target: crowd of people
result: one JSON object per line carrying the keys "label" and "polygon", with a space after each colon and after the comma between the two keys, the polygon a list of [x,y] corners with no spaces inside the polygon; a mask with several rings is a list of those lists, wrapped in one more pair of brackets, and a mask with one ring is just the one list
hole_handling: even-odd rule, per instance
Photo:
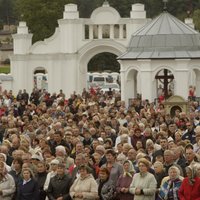
{"label": "crowd of people", "polygon": [[82,94],[73,93],[70,97],[66,97],[62,90],[57,94],[51,94],[44,90],[34,89],[30,95],[24,90],[15,95],[10,91],[3,91],[0,95],[0,199],[5,200],[84,200],[192,200],[200,200],[200,111],[199,103],[192,99],[188,102],[189,108],[187,113],[176,109],[174,117],[167,113],[163,103],[156,104],[143,99],[139,97],[131,100],[128,106],[120,98],[120,93],[111,90],[105,93],[93,90],[88,91],[83,90]]}

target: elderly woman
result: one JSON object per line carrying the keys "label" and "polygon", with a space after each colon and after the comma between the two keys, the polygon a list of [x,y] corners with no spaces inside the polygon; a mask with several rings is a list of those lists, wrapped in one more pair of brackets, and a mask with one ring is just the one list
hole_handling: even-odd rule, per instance
{"label": "elderly woman", "polygon": [[53,159],[50,163],[50,170],[47,175],[44,185],[44,191],[47,191],[50,181],[50,179],[54,177],[56,174],[56,172],[59,162],[57,159]]}
{"label": "elderly woman", "polygon": [[6,164],[7,158],[6,154],[2,153],[0,153],[0,161],[5,163],[6,170],[9,172],[11,171],[11,167],[10,166]]}
{"label": "elderly woman", "polygon": [[149,173],[148,171],[150,167],[150,163],[147,159],[143,158],[140,158],[138,162],[139,172],[134,175],[132,182],[129,188],[129,192],[132,194],[134,194],[134,200],[155,200],[155,195],[157,183],[155,178],[153,174]]}
{"label": "elderly woman", "polygon": [[96,182],[94,178],[90,173],[91,169],[87,166],[85,165],[81,165],[79,168],[80,177],[77,178],[74,182],[70,189],[70,195],[72,199],[77,200],[82,200],[80,199],[89,200],[94,200],[98,198],[98,187]]}
{"label": "elderly woman", "polygon": [[12,176],[7,173],[6,166],[4,162],[0,161],[0,199],[5,200],[12,200],[14,194],[16,189],[15,186],[15,182]]}
{"label": "elderly woman", "polygon": [[129,143],[131,146],[131,138],[129,136],[129,130],[127,128],[123,127],[122,126],[119,132],[119,136],[116,138],[115,145],[115,149],[117,149],[117,145],[120,143],[124,144],[125,143]]}
{"label": "elderly woman", "polygon": [[164,200],[168,199],[175,200],[179,200],[178,195],[178,191],[181,185],[182,181],[180,177],[180,169],[175,166],[171,166],[168,171],[169,177],[164,179],[163,184],[162,184],[158,194],[158,200]]}
{"label": "elderly woman", "polygon": [[98,188],[98,192],[99,198],[101,200],[113,200],[114,193],[115,189],[114,183],[110,180],[109,179],[110,173],[108,169],[104,167],[102,167],[101,169],[100,167],[99,175],[99,179],[97,179]]}
{"label": "elderly woman", "polygon": [[194,165],[197,175],[197,177],[200,177],[200,163],[195,163],[195,165]]}
{"label": "elderly woman", "polygon": [[181,185],[179,192],[179,196],[180,200],[191,200],[189,199],[196,200],[200,200],[200,178],[198,177],[197,176],[197,172],[195,167],[193,166],[189,166],[186,168],[186,172],[187,176],[186,179],[185,177]]}
{"label": "elderly woman", "polygon": [[38,183],[35,181],[32,170],[30,168],[26,168],[22,170],[22,179],[23,179],[18,185],[17,196],[17,200],[39,200],[39,192]]}
{"label": "elderly woman", "polygon": [[164,177],[168,176],[166,172],[162,162],[158,161],[156,161],[153,165],[155,173],[154,175],[157,181],[157,188],[160,188],[161,183]]}
{"label": "elderly woman", "polygon": [[132,181],[133,176],[134,172],[134,170],[132,162],[128,160],[126,160],[123,164],[123,170],[124,170],[123,174],[119,177],[116,185],[117,197],[120,200],[133,200],[133,194],[130,194],[129,191],[129,187]]}

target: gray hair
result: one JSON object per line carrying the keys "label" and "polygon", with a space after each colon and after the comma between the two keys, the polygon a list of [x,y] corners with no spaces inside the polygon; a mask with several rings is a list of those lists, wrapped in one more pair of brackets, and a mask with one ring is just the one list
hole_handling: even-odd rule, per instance
{"label": "gray hair", "polygon": [[173,166],[170,167],[168,171],[168,175],[170,171],[174,169],[177,173],[177,179],[180,175],[180,169],[177,167],[173,165]]}

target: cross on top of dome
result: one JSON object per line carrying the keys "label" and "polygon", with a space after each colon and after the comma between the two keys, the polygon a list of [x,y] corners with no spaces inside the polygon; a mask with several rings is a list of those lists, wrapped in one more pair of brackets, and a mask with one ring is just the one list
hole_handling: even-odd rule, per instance
{"label": "cross on top of dome", "polygon": [[164,5],[163,10],[166,11],[167,10],[167,6],[168,0],[163,0]]}
{"label": "cross on top of dome", "polygon": [[103,6],[109,6],[109,4],[108,0],[105,0],[103,4]]}

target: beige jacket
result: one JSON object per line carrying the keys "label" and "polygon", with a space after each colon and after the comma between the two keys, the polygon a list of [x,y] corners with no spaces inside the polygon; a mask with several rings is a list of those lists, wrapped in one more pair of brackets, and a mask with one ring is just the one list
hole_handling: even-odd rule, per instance
{"label": "beige jacket", "polygon": [[[155,200],[155,195],[157,184],[156,180],[153,174],[152,174],[148,172],[142,175],[140,173],[136,173],[134,176],[131,184],[129,190],[130,193],[134,194],[134,200]],[[142,189],[144,194],[138,195],[135,194],[135,189],[138,188]]]}
{"label": "beige jacket", "polygon": [[13,177],[9,174],[7,174],[4,179],[0,182],[0,190],[2,190],[3,195],[0,195],[0,199],[5,200],[12,200],[12,198],[14,194],[16,189],[15,184]]}
{"label": "beige jacket", "polygon": [[78,200],[81,198],[76,198],[74,197],[75,193],[81,193],[83,194],[83,198],[80,199],[84,200],[93,200],[98,199],[98,187],[96,182],[93,176],[91,174],[84,178],[84,179],[80,177],[76,179],[70,189],[70,195],[73,200]]}

